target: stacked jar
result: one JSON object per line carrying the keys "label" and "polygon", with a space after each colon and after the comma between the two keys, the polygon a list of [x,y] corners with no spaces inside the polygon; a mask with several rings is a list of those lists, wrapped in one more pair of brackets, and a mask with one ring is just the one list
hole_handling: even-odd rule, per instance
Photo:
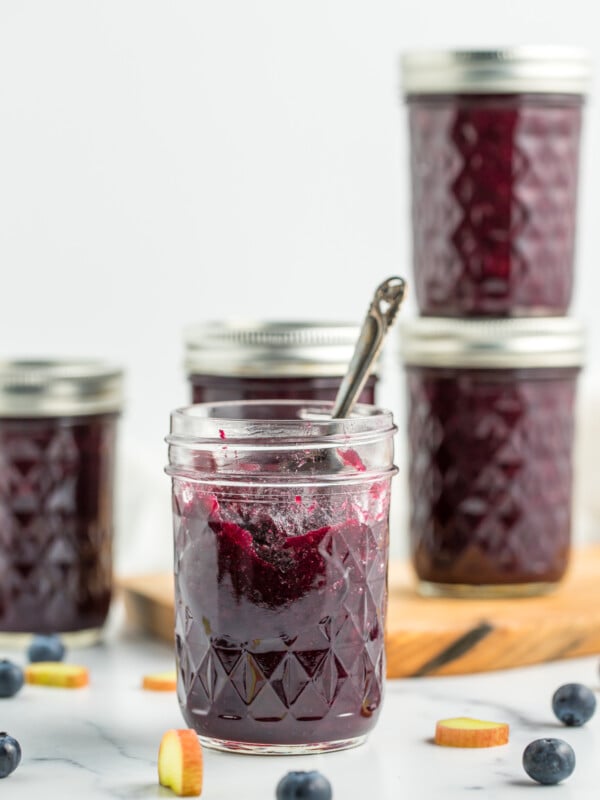
{"label": "stacked jar", "polygon": [[570,544],[573,423],[576,378],[584,360],[582,327],[568,316],[573,286],[577,184],[582,108],[590,71],[587,56],[576,49],[526,47],[499,51],[414,52],[403,56],[404,90],[408,106],[411,157],[414,279],[420,316],[402,327],[402,349],[409,390],[411,549],[421,593],[474,597],[537,594],[554,587],[566,571]]}

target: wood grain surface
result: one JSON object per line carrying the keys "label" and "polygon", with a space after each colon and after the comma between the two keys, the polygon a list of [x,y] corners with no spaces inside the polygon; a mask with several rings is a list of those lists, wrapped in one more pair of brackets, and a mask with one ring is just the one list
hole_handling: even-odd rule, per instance
{"label": "wood grain surface", "polygon": [[[388,616],[386,642],[389,677],[462,674],[501,669],[570,657],[600,653],[600,545],[575,551],[567,578],[554,594],[536,598],[480,600],[422,598],[415,595],[409,566],[393,562],[390,567]],[[173,641],[173,578],[169,573],[128,578],[121,581],[128,615],[134,624],[145,631],[169,641]]]}

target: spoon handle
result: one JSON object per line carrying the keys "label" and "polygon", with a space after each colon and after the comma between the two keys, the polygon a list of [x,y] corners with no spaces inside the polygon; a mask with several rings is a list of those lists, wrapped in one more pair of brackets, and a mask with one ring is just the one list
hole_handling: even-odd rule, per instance
{"label": "spoon handle", "polygon": [[332,418],[343,418],[349,415],[369,376],[372,367],[380,351],[387,332],[393,323],[403,301],[406,290],[406,281],[400,277],[391,277],[378,286],[366,316],[347,372],[339,388],[333,407]]}

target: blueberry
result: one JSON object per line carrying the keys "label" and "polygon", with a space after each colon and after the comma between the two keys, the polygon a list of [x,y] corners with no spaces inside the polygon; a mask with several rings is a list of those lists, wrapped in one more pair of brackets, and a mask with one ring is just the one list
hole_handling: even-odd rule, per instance
{"label": "blueberry", "polygon": [[0,732],[0,778],[5,778],[15,770],[19,764],[21,759],[21,749],[20,745],[16,739],[4,732]]}
{"label": "blueberry", "polygon": [[65,647],[58,635],[54,634],[50,635],[35,635],[28,649],[28,657],[30,662],[55,661],[62,661],[65,654]]}
{"label": "blueberry", "polygon": [[569,744],[562,740],[553,738],[546,738],[533,741],[527,746],[523,754],[523,766],[528,775],[534,780],[542,784],[549,785],[558,783],[571,775],[575,767],[575,753]]}
{"label": "blueberry", "polygon": [[0,663],[0,697],[12,697],[20,690],[23,685],[24,679],[22,669],[17,665],[7,660],[2,660]]}
{"label": "blueberry", "polygon": [[276,789],[276,800],[331,800],[332,796],[332,791],[330,783],[322,774],[317,771],[294,771],[286,774],[279,782]]}
{"label": "blueberry", "polygon": [[581,684],[571,683],[559,687],[554,694],[552,701],[553,712],[561,722],[568,726],[580,726],[587,722],[594,714],[596,707],[596,699],[594,693],[587,687]]}

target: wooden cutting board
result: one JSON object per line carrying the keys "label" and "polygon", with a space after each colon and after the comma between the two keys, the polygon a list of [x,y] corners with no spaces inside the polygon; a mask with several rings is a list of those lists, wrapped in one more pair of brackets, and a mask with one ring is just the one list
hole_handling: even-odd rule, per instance
{"label": "wooden cutting board", "polygon": [[[393,562],[390,567],[390,590],[386,644],[389,677],[460,674],[501,669],[578,656],[600,653],[600,545],[575,551],[567,578],[555,593],[543,597],[491,600],[436,599],[419,597],[414,593],[412,577],[408,565]],[[173,578],[169,573],[128,578],[120,581],[129,617],[141,629],[169,641],[173,641]]]}

